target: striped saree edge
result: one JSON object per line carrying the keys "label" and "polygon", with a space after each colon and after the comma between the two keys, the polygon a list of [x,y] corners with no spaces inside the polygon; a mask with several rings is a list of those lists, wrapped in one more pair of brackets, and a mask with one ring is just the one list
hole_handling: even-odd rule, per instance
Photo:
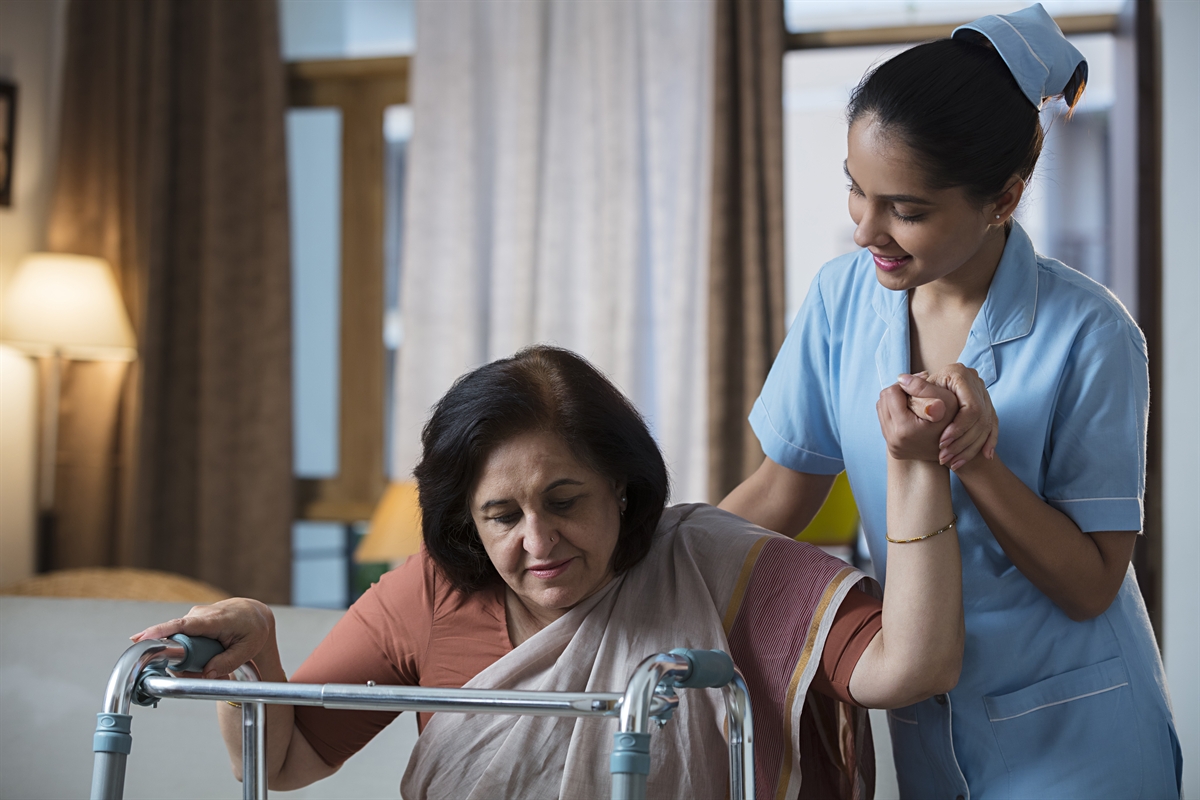
{"label": "striped saree edge", "polygon": [[725,634],[729,636],[740,612],[743,600],[756,564],[764,546],[773,537],[769,536],[761,536],[748,550],[725,612],[722,624]]}
{"label": "striped saree edge", "polygon": [[[823,632],[827,634],[838,606],[849,590],[862,579],[863,573],[851,566],[846,566],[837,573],[826,588],[813,614],[803,650],[794,670],[787,691],[786,706],[789,711],[786,719],[784,739],[790,745],[795,735],[794,722],[800,715],[793,713],[800,686],[812,660],[812,655]],[[785,800],[789,795],[789,788],[792,781],[795,757],[783,759],[775,796],[779,800]]]}

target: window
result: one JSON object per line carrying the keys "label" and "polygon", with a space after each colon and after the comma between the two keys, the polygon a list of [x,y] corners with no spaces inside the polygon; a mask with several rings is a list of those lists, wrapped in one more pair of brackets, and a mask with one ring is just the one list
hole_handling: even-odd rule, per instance
{"label": "window", "polygon": [[287,125],[293,273],[294,444],[297,504],[293,536],[293,604],[345,608],[380,570],[353,565],[351,554],[385,486],[386,410],[398,322],[395,315],[399,270],[404,155],[412,123],[407,108],[409,56],[413,48],[413,0],[280,0],[284,57],[289,60],[289,113]]}

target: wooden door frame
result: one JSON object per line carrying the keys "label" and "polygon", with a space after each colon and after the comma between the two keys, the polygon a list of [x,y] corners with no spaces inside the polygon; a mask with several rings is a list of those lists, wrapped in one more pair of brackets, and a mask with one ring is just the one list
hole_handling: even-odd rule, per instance
{"label": "wooden door frame", "polygon": [[385,487],[385,348],[383,338],[384,282],[385,144],[382,132],[386,107],[408,103],[410,57],[292,62],[288,66],[288,95],[290,108],[333,107],[342,112],[341,161],[338,454],[337,474],[330,478],[297,478],[295,519],[351,522],[369,519]]}

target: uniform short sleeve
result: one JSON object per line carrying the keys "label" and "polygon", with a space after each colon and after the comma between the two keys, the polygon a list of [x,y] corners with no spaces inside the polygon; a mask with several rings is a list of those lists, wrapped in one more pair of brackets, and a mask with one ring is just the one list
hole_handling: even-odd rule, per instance
{"label": "uniform short sleeve", "polygon": [[1147,418],[1149,398],[1147,359],[1144,340],[1130,321],[1116,320],[1087,334],[1075,343],[1066,366],[1055,411],[1048,449],[1044,494],[1048,503],[1071,518],[1083,532],[1142,530]]}
{"label": "uniform short sleeve", "polygon": [[[294,683],[322,684],[326,683],[363,684],[373,680],[377,685],[419,685],[421,658],[428,644],[432,624],[434,591],[428,562],[423,553],[409,558],[401,567],[386,574],[353,605],[291,678]],[[375,735],[395,719],[397,712],[332,710],[319,707],[297,706],[294,711],[297,727],[324,761],[331,766],[340,765],[366,745]]]}
{"label": "uniform short sleeve", "polygon": [[844,469],[832,389],[838,379],[833,373],[830,324],[821,289],[821,275],[818,274],[771,368],[761,394],[753,407],[749,420],[765,454],[777,463],[798,472],[835,475]]}

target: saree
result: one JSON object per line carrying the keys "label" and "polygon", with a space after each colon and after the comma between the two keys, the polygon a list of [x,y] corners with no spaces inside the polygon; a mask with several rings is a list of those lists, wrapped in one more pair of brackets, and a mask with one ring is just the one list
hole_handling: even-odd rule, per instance
{"label": "saree", "polygon": [[[873,581],[854,568],[816,548],[767,531],[709,505],[674,506],[664,512],[647,557],[466,683],[466,687],[563,692],[622,692],[633,669],[645,656],[679,647],[727,650],[749,686],[755,733],[755,781],[759,798],[869,798],[873,793],[873,752],[866,711],[808,691],[838,607],[850,589],[864,581],[874,594]],[[612,718],[526,717],[440,713],[433,715],[418,740],[401,785],[402,797],[489,800],[496,798],[601,798],[611,796],[609,757],[617,724]],[[720,690],[679,690],[679,707],[666,726],[652,732],[648,798],[722,798],[729,794],[724,702]]]}

